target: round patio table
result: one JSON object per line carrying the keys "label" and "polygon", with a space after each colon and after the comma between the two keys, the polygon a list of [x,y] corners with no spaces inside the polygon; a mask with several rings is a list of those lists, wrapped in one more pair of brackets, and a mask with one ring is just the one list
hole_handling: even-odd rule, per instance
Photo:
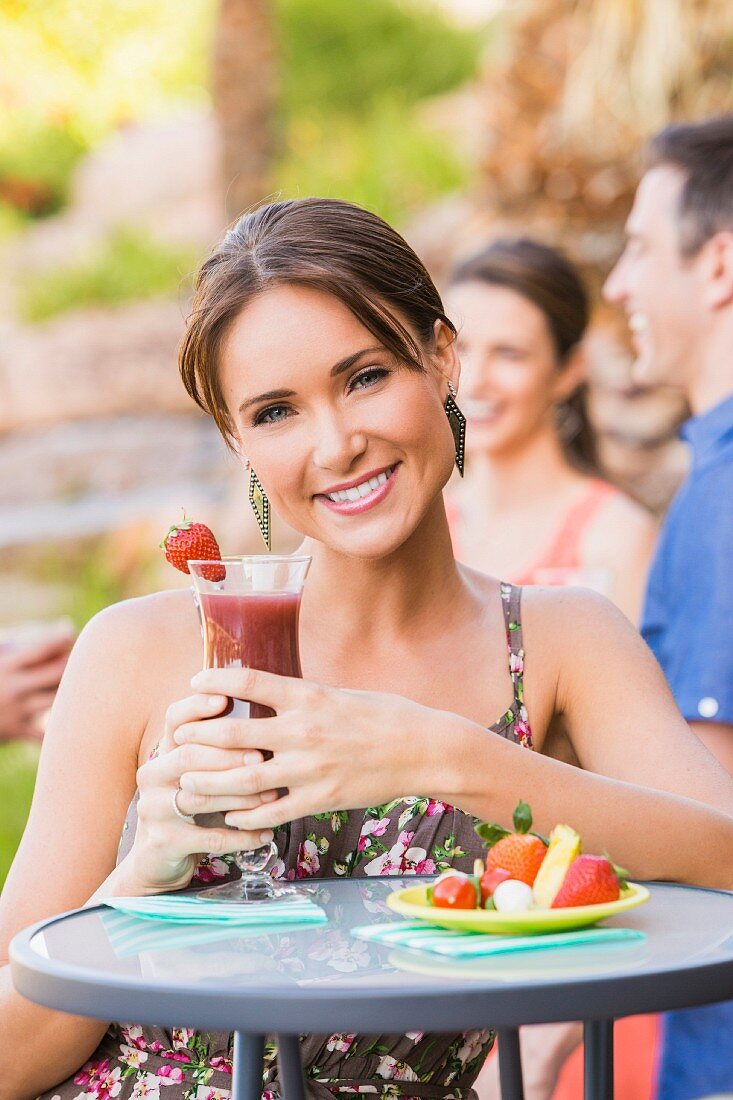
{"label": "round patio table", "polygon": [[100,1019],[234,1032],[233,1100],[259,1100],[262,1089],[262,1064],[265,1035],[274,1033],[278,1038],[280,1081],[285,1100],[304,1100],[306,1085],[299,1052],[299,1034],[442,1032],[495,1028],[499,1035],[502,1100],[521,1100],[523,1094],[518,1035],[518,1025],[579,1019],[585,1022],[585,1098],[613,1100],[613,1018],[710,1003],[733,997],[733,893],[667,884],[650,884],[651,901],[606,923],[645,932],[645,940],[549,949],[456,961],[375,944],[351,936],[351,928],[397,919],[385,902],[390,893],[417,881],[403,878],[312,880],[308,887],[327,913],[329,924],[280,931],[190,930],[188,943],[180,929],[150,921],[136,921],[132,932],[120,933],[118,914],[104,906],[86,908],[40,922],[15,936],[10,951],[12,977],[17,990],[28,999],[55,1009]]}

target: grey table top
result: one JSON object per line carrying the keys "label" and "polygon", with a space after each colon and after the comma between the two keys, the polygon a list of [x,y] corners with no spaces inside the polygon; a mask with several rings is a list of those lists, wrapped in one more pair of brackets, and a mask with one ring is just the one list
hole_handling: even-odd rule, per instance
{"label": "grey table top", "polygon": [[60,915],[23,931],[11,943],[11,971],[16,988],[31,1000],[65,1011],[107,1019],[264,1033],[449,1030],[572,1019],[600,1019],[713,1002],[733,997],[733,894],[668,884],[650,884],[652,900],[607,922],[647,933],[644,942],[577,947],[454,962],[368,943],[349,935],[353,926],[396,919],[385,903],[390,892],[416,883],[411,879],[335,879],[309,882],[329,918],[328,925],[244,936],[231,931],[185,946],[174,946],[163,927],[140,921],[146,941],[113,947],[109,908],[101,906]]}

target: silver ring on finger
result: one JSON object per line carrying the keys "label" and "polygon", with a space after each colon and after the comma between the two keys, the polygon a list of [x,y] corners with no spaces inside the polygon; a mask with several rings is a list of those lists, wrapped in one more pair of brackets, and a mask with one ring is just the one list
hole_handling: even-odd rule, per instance
{"label": "silver ring on finger", "polygon": [[195,824],[195,819],[194,815],[185,814],[185,813],[181,811],[177,801],[178,794],[181,793],[182,788],[179,785],[172,793],[171,801],[174,812],[179,818],[190,824]]}

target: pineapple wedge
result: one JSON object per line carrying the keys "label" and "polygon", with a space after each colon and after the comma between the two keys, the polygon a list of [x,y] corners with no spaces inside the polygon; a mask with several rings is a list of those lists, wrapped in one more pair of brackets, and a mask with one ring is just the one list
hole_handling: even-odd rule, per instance
{"label": "pineapple wedge", "polygon": [[555,826],[550,835],[548,849],[533,884],[533,891],[536,907],[541,908],[550,908],[561,886],[570,865],[581,852],[581,836],[567,825],[560,824]]}

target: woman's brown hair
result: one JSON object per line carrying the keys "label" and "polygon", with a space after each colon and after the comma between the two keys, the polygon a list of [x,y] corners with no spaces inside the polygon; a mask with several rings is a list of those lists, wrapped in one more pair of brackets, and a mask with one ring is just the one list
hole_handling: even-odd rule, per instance
{"label": "woman's brown hair", "polygon": [[[560,368],[585,334],[589,318],[589,302],[587,293],[577,270],[560,251],[530,238],[503,238],[496,240],[477,254],[459,265],[451,276],[451,283],[474,281],[511,289],[533,303],[543,313],[552,338]],[[558,429],[568,460],[582,472],[595,474],[599,471],[596,437],[587,412],[587,386],[583,383],[558,409]]]}
{"label": "woman's brown hair", "polygon": [[441,298],[424,265],[403,238],[380,218],[355,204],[333,199],[307,198],[271,203],[241,216],[204,263],[197,277],[192,309],[179,352],[179,365],[185,388],[194,401],[214,418],[228,443],[233,443],[233,423],[222,394],[219,378],[219,352],[229,327],[245,306],[261,293],[277,285],[298,284],[325,291],[342,301],[387,350],[414,369],[424,369],[423,348],[433,345],[435,321],[439,319],[455,334],[454,326],[445,315]]}

